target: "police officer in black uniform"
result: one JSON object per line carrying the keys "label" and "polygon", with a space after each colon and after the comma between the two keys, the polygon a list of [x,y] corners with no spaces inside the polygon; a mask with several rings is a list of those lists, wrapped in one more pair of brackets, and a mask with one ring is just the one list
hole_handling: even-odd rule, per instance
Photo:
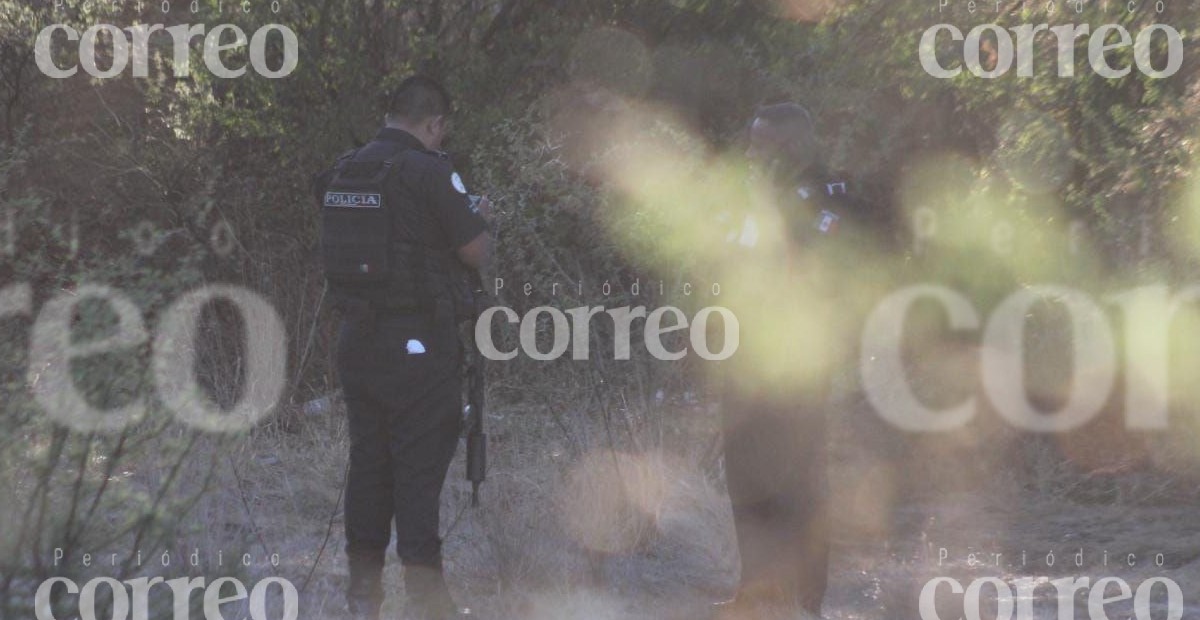
{"label": "police officer in black uniform", "polygon": [[460,614],[444,581],[439,526],[439,496],[462,429],[461,348],[456,321],[470,313],[466,271],[482,269],[491,249],[485,221],[487,199],[473,201],[449,159],[438,151],[449,126],[451,99],[442,86],[427,77],[415,76],[404,81],[391,95],[384,126],[370,143],[341,156],[333,168],[317,176],[314,189],[321,209],[323,261],[331,294],[343,316],[335,361],[349,412],[350,462],[345,500],[345,528],[350,577],[346,603],[353,619],[378,619],[383,598],[382,573],[394,522],[397,554],[403,563],[409,615],[417,620],[439,620]]}
{"label": "police officer in black uniform", "polygon": [[[797,355],[822,357],[806,366],[819,368],[816,379],[798,380],[784,390],[763,388],[745,367],[724,378],[722,400],[727,484],[732,504],[742,566],[741,582],[736,599],[717,606],[717,618],[739,620],[763,617],[764,609],[801,609],[819,617],[827,582],[829,539],[826,468],[826,413],[837,338],[831,347],[811,349],[797,343],[784,344]],[[747,155],[756,171],[754,192],[769,204],[747,209],[739,230],[729,236],[750,256],[766,226],[781,223],[786,251],[770,257],[797,264],[776,266],[781,276],[770,284],[773,289],[794,291],[793,297],[806,304],[823,303],[815,297],[826,295],[830,273],[854,231],[854,223],[866,214],[854,196],[856,187],[845,178],[830,173],[821,161],[813,124],[806,109],[792,102],[760,108],[750,127],[750,145]],[[772,307],[773,321],[801,320],[782,304]],[[743,326],[744,331],[755,329],[753,324]],[[760,353],[752,349],[738,355]],[[825,330],[825,324],[809,328]]]}

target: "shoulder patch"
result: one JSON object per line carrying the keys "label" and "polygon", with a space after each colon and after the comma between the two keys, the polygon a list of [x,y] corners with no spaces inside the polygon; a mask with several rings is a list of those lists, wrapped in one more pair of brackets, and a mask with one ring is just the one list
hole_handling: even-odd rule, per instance
{"label": "shoulder patch", "polygon": [[467,190],[460,176],[457,172],[452,172],[450,180],[452,185],[456,191],[462,194],[467,194]]}
{"label": "shoulder patch", "polygon": [[822,234],[829,235],[834,234],[838,227],[840,216],[833,212],[828,210],[822,210],[816,222],[816,227]]}

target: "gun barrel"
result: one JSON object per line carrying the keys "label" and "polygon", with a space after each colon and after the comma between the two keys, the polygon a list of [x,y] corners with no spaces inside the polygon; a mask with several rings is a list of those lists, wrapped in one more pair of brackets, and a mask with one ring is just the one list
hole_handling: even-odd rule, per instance
{"label": "gun barrel", "polygon": [[[471,374],[468,387],[469,414],[467,439],[466,479],[472,483],[472,507],[479,506],[479,490],[486,477],[487,469],[487,437],[484,431],[485,395],[483,356],[476,345],[474,352],[475,358],[471,367]],[[479,316],[483,296],[482,281],[476,283],[479,288],[475,293],[475,316]]]}
{"label": "gun barrel", "polygon": [[472,484],[472,506],[479,506],[479,489],[486,476],[486,450],[487,436],[481,432],[471,432],[467,438],[467,478]]}

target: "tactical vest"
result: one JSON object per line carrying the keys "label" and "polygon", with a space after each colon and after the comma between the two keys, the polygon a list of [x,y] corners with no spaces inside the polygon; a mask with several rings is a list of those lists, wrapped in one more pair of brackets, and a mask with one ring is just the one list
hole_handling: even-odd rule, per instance
{"label": "tactical vest", "polygon": [[387,190],[390,177],[397,174],[401,180],[408,151],[400,151],[385,160],[357,160],[357,151],[338,162],[323,195],[321,214],[321,247],[324,269],[334,303],[343,308],[369,307],[372,311],[396,314],[420,314],[434,317],[452,313],[449,283],[452,256],[443,256],[419,240],[418,233],[411,224],[415,219],[419,206]]}

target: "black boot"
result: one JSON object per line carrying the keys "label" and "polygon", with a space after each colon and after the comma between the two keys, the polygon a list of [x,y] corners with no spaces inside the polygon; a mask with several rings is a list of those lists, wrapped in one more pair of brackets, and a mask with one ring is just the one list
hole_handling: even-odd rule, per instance
{"label": "black boot", "polygon": [[404,579],[407,596],[407,608],[409,620],[449,620],[460,617],[459,611],[447,587],[441,565],[430,565],[405,565]]}
{"label": "black boot", "polygon": [[347,606],[351,620],[379,620],[383,597],[382,577],[385,554],[381,551],[377,553],[352,553],[349,557],[349,566],[350,578],[346,594]]}

